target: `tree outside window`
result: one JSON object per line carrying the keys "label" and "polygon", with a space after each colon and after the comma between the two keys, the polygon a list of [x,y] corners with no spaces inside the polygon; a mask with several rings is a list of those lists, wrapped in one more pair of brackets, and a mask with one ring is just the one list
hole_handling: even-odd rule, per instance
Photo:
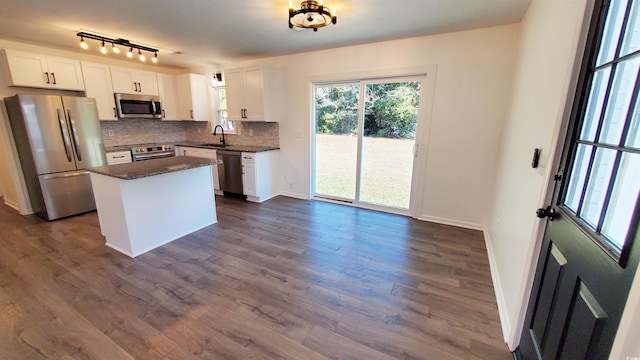
{"label": "tree outside window", "polygon": [[231,133],[235,132],[235,128],[232,121],[228,120],[227,115],[227,111],[226,92],[225,88],[217,88],[214,95],[213,103],[217,103],[217,125],[221,125],[225,131]]}

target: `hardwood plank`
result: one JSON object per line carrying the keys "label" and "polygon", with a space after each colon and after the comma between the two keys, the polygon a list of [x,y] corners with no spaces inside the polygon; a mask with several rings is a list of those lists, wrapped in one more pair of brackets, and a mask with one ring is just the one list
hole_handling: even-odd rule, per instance
{"label": "hardwood plank", "polygon": [[51,222],[31,216],[23,217],[0,204],[0,358],[15,359],[75,358],[104,359],[356,359],[506,359],[512,358],[502,338],[486,251],[481,232],[419,221],[406,217],[322,202],[277,197],[261,204],[221,197],[216,198],[219,222],[134,259],[127,257],[105,246],[95,212]]}

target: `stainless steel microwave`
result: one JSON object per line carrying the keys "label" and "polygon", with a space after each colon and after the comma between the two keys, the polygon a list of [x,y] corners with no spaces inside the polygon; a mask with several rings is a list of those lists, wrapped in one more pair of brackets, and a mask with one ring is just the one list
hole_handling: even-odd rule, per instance
{"label": "stainless steel microwave", "polygon": [[159,96],[129,94],[115,93],[115,99],[118,118],[124,119],[129,118],[162,118],[162,110]]}

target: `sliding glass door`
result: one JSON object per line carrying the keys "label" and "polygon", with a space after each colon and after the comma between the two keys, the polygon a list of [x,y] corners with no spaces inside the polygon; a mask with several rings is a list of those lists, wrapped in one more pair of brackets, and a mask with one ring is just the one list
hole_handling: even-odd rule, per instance
{"label": "sliding glass door", "polygon": [[340,84],[316,84],[314,94],[315,135],[314,192],[317,197],[407,211],[410,207],[419,101],[421,83],[419,79],[407,79],[403,78]]}

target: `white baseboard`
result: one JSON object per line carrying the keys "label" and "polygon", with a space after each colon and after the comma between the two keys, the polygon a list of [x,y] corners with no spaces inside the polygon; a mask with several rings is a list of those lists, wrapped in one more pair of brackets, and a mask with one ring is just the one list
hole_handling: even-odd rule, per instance
{"label": "white baseboard", "polygon": [[304,200],[308,200],[309,199],[305,196],[300,194],[287,192],[285,191],[281,191],[279,194],[279,195],[293,198]]}
{"label": "white baseboard", "polygon": [[431,222],[441,224],[454,226],[468,229],[475,230],[484,231],[486,227],[484,225],[467,222],[437,217],[429,216],[422,215],[417,218],[419,220]]}
{"label": "white baseboard", "polygon": [[504,342],[508,345],[511,351],[515,351],[515,347],[509,341],[512,328],[512,325],[508,316],[508,312],[506,306],[506,302],[504,297],[504,293],[497,268],[497,264],[492,246],[488,229],[485,227],[483,231],[489,262],[491,275],[498,308],[503,335]]}
{"label": "white baseboard", "polygon": [[20,212],[20,209],[18,204],[10,200],[5,197],[4,198],[4,204],[10,207],[19,212]]}

